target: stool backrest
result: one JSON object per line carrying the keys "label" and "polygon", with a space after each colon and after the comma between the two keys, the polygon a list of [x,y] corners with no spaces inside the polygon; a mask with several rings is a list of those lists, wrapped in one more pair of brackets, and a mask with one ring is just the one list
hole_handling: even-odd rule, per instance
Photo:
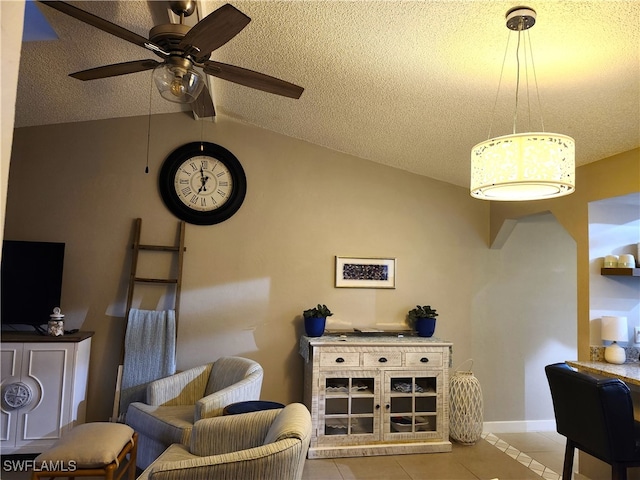
{"label": "stool backrest", "polygon": [[632,460],[635,456],[635,441],[633,408],[631,395],[628,386],[618,379],[599,379],[575,370],[563,363],[545,366],[545,371],[550,387],[558,432],[575,443],[577,448],[609,463]]}

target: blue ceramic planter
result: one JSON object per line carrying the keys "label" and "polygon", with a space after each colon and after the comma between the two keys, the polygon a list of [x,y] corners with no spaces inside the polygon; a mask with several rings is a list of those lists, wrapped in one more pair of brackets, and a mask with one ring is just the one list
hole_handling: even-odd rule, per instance
{"label": "blue ceramic planter", "polygon": [[418,336],[425,337],[429,337],[433,336],[435,329],[436,322],[436,318],[416,318],[415,326]]}
{"label": "blue ceramic planter", "polygon": [[325,328],[326,318],[322,317],[312,317],[308,318],[304,318],[305,331],[307,336],[312,337],[319,337],[323,335]]}

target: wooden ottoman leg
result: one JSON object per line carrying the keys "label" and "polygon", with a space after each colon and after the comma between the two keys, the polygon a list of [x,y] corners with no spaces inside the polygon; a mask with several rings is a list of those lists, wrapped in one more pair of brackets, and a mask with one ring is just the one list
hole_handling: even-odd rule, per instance
{"label": "wooden ottoman leg", "polygon": [[136,461],[137,457],[138,439],[138,435],[136,431],[133,436],[133,446],[130,453],[130,463],[128,467],[129,469],[129,480],[135,480],[136,476]]}

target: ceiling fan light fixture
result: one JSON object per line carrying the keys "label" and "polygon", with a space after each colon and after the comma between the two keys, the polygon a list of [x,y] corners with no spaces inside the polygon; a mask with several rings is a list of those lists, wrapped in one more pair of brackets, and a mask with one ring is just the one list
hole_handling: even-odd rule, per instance
{"label": "ceiling fan light fixture", "polygon": [[[211,52],[226,44],[248,25],[252,19],[230,4],[226,3],[191,26],[183,23],[184,18],[197,11],[196,0],[178,0],[169,2],[173,12],[180,17],[180,23],[154,25],[149,32],[149,39],[145,37],[64,1],[40,1],[47,6],[109,34],[153,52],[164,60],[162,64],[150,59],[118,63],[76,72],[69,76],[83,81],[108,78],[154,69],[152,77],[162,97],[171,102],[191,104],[191,108],[198,117],[215,115],[215,109],[205,81],[205,74],[213,76],[251,88],[290,98],[299,99],[303,91],[302,87],[271,76],[237,66],[210,61]],[[194,65],[203,70],[194,70]]]}
{"label": "ceiling fan light fixture", "polygon": [[[521,32],[530,28],[535,24],[536,11],[528,7],[515,7],[506,13],[506,25],[509,30],[518,31],[518,43],[516,54],[518,68],[516,82],[516,94],[513,124],[513,134],[488,139],[474,146],[471,152],[471,170],[470,193],[475,198],[498,201],[521,201],[547,199],[563,196],[573,193],[575,189],[575,140],[564,134],[541,132],[516,133],[520,72],[520,48]],[[531,53],[532,78],[536,80],[533,57]],[[528,51],[525,46],[525,59]],[[531,50],[530,41],[527,49]],[[540,114],[543,131],[544,125]]]}
{"label": "ceiling fan light fixture", "polygon": [[154,82],[162,97],[169,101],[177,103],[190,103],[196,100],[202,91],[204,84],[203,76],[193,68],[192,64],[189,60],[179,57],[170,57],[167,62],[159,65],[154,69],[153,74]]}

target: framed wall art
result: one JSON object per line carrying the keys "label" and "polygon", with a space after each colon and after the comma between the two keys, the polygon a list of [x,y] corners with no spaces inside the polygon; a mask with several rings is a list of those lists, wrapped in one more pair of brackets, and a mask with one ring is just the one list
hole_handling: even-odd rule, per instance
{"label": "framed wall art", "polygon": [[396,258],[370,258],[348,257],[336,256],[335,271],[335,287],[341,287],[364,288],[395,288]]}

